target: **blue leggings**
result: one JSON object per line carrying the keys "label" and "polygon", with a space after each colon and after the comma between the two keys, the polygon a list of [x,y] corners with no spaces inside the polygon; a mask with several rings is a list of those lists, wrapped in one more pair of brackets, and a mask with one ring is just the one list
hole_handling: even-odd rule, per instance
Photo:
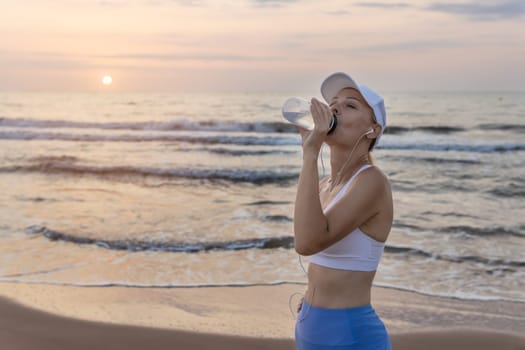
{"label": "blue leggings", "polygon": [[302,307],[297,319],[295,334],[297,350],[391,350],[391,345],[389,336],[383,323],[379,318],[371,305],[342,309],[328,309],[313,306],[304,301]]}

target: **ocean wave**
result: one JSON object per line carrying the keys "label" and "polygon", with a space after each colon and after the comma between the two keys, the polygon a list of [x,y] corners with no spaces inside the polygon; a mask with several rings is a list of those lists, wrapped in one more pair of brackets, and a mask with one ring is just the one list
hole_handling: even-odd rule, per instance
{"label": "ocean wave", "polygon": [[[41,235],[52,241],[63,241],[76,244],[82,244],[95,245],[102,248],[116,250],[125,250],[133,252],[142,251],[158,251],[180,253],[193,253],[209,251],[228,251],[252,249],[291,249],[295,246],[293,236],[270,237],[218,242],[170,242],[127,240],[105,240],[59,232],[40,225],[32,225],[25,229],[26,233],[32,235]],[[403,246],[397,246],[386,244],[384,253],[394,255],[427,258],[455,263],[471,263],[482,264],[490,267],[489,271],[494,271],[515,272],[514,268],[525,267],[525,261],[518,261],[507,259],[495,259],[473,255],[463,256],[455,256],[426,251],[418,248]]]}
{"label": "ocean wave", "polygon": [[445,126],[439,125],[441,126],[419,126],[410,128],[410,131],[421,131],[434,134],[448,134],[458,132],[462,132],[466,130],[466,129],[462,127]]}
{"label": "ocean wave", "polygon": [[423,162],[439,164],[449,163],[456,164],[482,164],[482,160],[472,159],[455,159],[439,157],[422,157],[407,155],[408,156],[400,155],[385,155],[384,158],[386,159],[398,161],[417,162]]}
{"label": "ocean wave", "polygon": [[0,127],[35,128],[64,128],[87,129],[120,130],[162,131],[207,131],[230,132],[247,132],[270,133],[297,133],[295,126],[283,121],[271,122],[254,122],[214,121],[204,121],[198,122],[186,120],[160,121],[128,122],[84,122],[60,120],[40,120],[20,118],[0,118]]}
{"label": "ocean wave", "polygon": [[466,193],[477,192],[478,188],[471,186],[463,185],[449,181],[434,183],[419,184],[414,182],[409,182],[396,180],[392,180],[393,188],[395,192],[418,192],[430,194],[438,194],[446,192],[459,193]]}
{"label": "ocean wave", "polygon": [[494,144],[465,144],[443,143],[438,143],[434,144],[430,143],[421,143],[412,143],[400,144],[394,143],[380,144],[376,147],[380,149],[399,150],[417,150],[430,151],[453,152],[462,152],[485,153],[499,153],[519,151],[525,150],[525,144],[514,144],[510,143]]}
{"label": "ocean wave", "polygon": [[[525,237],[525,226],[521,225],[513,227],[496,226],[488,227],[478,227],[463,225],[449,226],[445,226],[433,229],[426,228],[411,224],[408,224],[398,220],[394,220],[393,227],[400,229],[406,229],[414,231],[427,232],[430,230],[435,232],[449,234],[457,235],[457,234],[483,237],[492,236],[511,236],[523,238]],[[469,215],[450,213],[438,213],[427,211],[422,213],[422,215],[435,214],[433,215],[444,216],[468,217],[477,218]]]}
{"label": "ocean wave", "polygon": [[525,132],[525,124],[504,124],[490,123],[488,124],[481,124],[477,127],[482,130],[492,130],[511,131],[518,132],[520,133]]}
{"label": "ocean wave", "polygon": [[[268,133],[297,133],[296,127],[284,121],[275,121],[245,122],[217,120],[195,121],[184,119],[161,121],[113,122],[87,122],[63,120],[49,120],[19,118],[0,117],[0,127],[31,128],[37,129],[58,128],[91,129],[114,130],[157,131],[201,131],[224,132],[245,132]],[[442,125],[404,126],[389,125],[385,130],[385,134],[398,134],[410,132],[421,132],[433,134],[448,134],[468,131],[466,127]],[[475,127],[480,130],[496,130],[522,132],[525,130],[525,125],[519,124],[505,124],[490,123],[486,124],[481,124]]]}
{"label": "ocean wave", "polygon": [[17,131],[12,132],[0,132],[0,139],[11,140],[49,140],[70,141],[93,142],[155,142],[159,141],[170,142],[179,142],[197,144],[221,144],[244,145],[300,145],[300,140],[296,137],[260,136],[240,136],[218,135],[196,135],[166,134],[122,134],[118,135],[100,134],[73,134],[45,132]]}
{"label": "ocean wave", "polygon": [[441,217],[446,217],[450,216],[458,218],[467,218],[480,219],[480,217],[478,216],[471,215],[458,212],[448,212],[442,213],[431,211],[426,211],[421,213],[421,215],[425,216],[426,215],[433,215]]}
{"label": "ocean wave", "polygon": [[[453,176],[453,179],[458,181],[452,181],[451,177],[444,181],[437,181],[430,183],[422,183],[403,181],[395,179],[391,180],[392,185],[395,192],[415,192],[431,194],[450,193],[454,192],[459,193],[481,193],[479,187],[478,187],[462,180],[479,179],[479,177],[468,175]],[[514,183],[510,183],[482,191],[495,197],[506,198],[516,198],[516,199],[525,197],[525,190],[523,186],[520,186]],[[456,217],[467,216],[459,213],[450,213],[447,215]],[[447,214],[431,213],[440,216],[444,216]]]}
{"label": "ocean wave", "polygon": [[448,226],[437,229],[438,232],[457,234],[464,234],[474,236],[506,236],[525,237],[525,227],[521,226],[513,228],[505,227],[501,226],[487,227],[477,227],[462,225],[456,226]]}
{"label": "ocean wave", "polygon": [[[409,127],[392,125],[394,126],[388,126],[385,130],[385,134],[399,134],[408,132],[417,131],[436,134],[447,134],[467,131],[468,129],[488,130],[511,131],[521,133],[525,131],[525,124],[490,123],[486,123],[473,126],[472,128],[468,128],[456,126],[439,125],[417,126]],[[401,113],[406,116],[411,113]],[[430,116],[425,113],[424,114],[426,116]]]}
{"label": "ocean wave", "polygon": [[[295,151],[289,151],[280,149],[268,150],[255,150],[237,149],[215,148],[203,148],[199,149],[188,149],[184,151],[203,151],[216,154],[231,156],[254,156],[274,154],[295,154]],[[179,148],[178,151],[182,151]]]}
{"label": "ocean wave", "polygon": [[47,161],[32,165],[28,165],[0,167],[0,173],[29,172],[36,172],[50,174],[74,174],[123,177],[124,176],[153,176],[167,178],[203,179],[211,181],[218,180],[237,182],[244,182],[256,184],[279,183],[283,183],[294,180],[298,177],[297,173],[267,171],[246,170],[236,169],[207,169],[173,168],[169,169],[146,167],[120,166],[101,167],[89,166],[57,161]]}
{"label": "ocean wave", "polygon": [[275,205],[290,204],[294,202],[289,201],[277,201],[263,200],[261,201],[251,202],[244,205]]}
{"label": "ocean wave", "polygon": [[265,221],[284,222],[293,222],[293,220],[291,217],[283,215],[266,215],[268,216],[264,216],[263,219]]}
{"label": "ocean wave", "polygon": [[40,234],[52,241],[63,241],[71,243],[95,245],[103,248],[115,250],[140,251],[152,251],[175,252],[193,253],[206,251],[258,249],[271,249],[284,248],[289,249],[293,247],[294,238],[290,236],[259,238],[229,241],[219,242],[198,242],[194,243],[176,242],[161,242],[149,241],[127,240],[104,240],[58,232],[39,225],[32,225],[25,229],[26,233],[34,235]]}
{"label": "ocean wave", "polygon": [[60,155],[62,156],[41,156],[33,157],[29,159],[32,162],[60,162],[73,163],[79,161],[80,159],[76,157],[72,156],[64,155]]}
{"label": "ocean wave", "polygon": [[[48,140],[94,142],[173,142],[197,144],[223,144],[249,146],[286,146],[291,145],[296,146],[300,146],[300,140],[297,135],[283,136],[262,136],[244,135],[234,136],[230,135],[182,134],[121,134],[117,135],[103,134],[76,134],[45,132],[19,131],[0,131],[0,139],[11,140]],[[525,150],[525,144],[502,143],[500,144],[471,144],[437,143],[423,143],[419,142],[411,143],[402,143],[389,142],[378,144],[377,149],[400,150],[411,150],[453,152],[498,153],[521,151]]]}
{"label": "ocean wave", "polygon": [[[505,259],[492,259],[484,257],[471,255],[472,256],[456,256],[434,253],[411,247],[399,246],[385,245],[385,253],[409,256],[414,256],[456,263],[464,263],[466,262],[479,263],[490,266],[525,267],[525,261],[517,261]],[[512,268],[505,272],[516,272]]]}
{"label": "ocean wave", "polygon": [[487,193],[491,193],[490,194],[498,197],[507,198],[525,197],[525,189],[522,185],[511,182],[502,187],[498,187],[487,191]]}

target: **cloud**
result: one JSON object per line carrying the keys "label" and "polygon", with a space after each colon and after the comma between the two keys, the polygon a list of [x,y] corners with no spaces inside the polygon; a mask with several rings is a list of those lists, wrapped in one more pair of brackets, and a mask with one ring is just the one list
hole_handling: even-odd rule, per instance
{"label": "cloud", "polygon": [[483,20],[494,20],[515,18],[525,15],[525,0],[512,0],[491,4],[482,4],[478,2],[472,2],[460,4],[454,3],[435,3],[430,5],[427,9],[433,11],[466,16],[472,19]]}
{"label": "cloud", "polygon": [[203,1],[197,0],[148,0],[147,3],[150,4],[156,5],[157,4],[167,4],[174,3],[178,5],[190,7],[202,6],[205,5]]}
{"label": "cloud", "polygon": [[342,55],[375,54],[382,53],[407,52],[427,52],[439,49],[465,47],[464,43],[458,41],[448,40],[416,40],[412,41],[408,41],[385,44],[380,44],[349,48],[337,48],[324,50],[329,53],[331,54]]}
{"label": "cloud", "polygon": [[355,6],[365,7],[382,8],[405,8],[412,7],[413,5],[406,3],[393,3],[373,2],[362,2],[360,3],[356,3]]}
{"label": "cloud", "polygon": [[280,7],[299,1],[297,0],[254,0],[254,2],[257,6],[264,7]]}
{"label": "cloud", "polygon": [[144,60],[155,61],[227,61],[242,61],[246,62],[253,61],[278,61],[283,59],[283,57],[275,56],[264,56],[258,55],[254,56],[229,54],[213,53],[204,53],[200,54],[130,54],[108,55],[90,56],[98,58],[123,59]]}
{"label": "cloud", "polygon": [[107,55],[75,54],[68,54],[57,52],[12,52],[0,51],[0,57],[14,57],[14,60],[18,59],[37,63],[40,62],[49,66],[63,66],[67,68],[81,66],[85,65],[84,60],[100,59],[119,60],[149,61],[164,62],[198,61],[213,62],[258,62],[281,61],[285,58],[281,56],[263,55],[241,55],[217,53],[212,52],[191,54],[152,54],[130,53]]}
{"label": "cloud", "polygon": [[128,0],[98,0],[97,4],[101,6],[110,7],[129,7],[129,5],[136,5],[153,6],[151,7],[160,6],[164,6],[173,4],[188,7],[195,7],[204,5],[203,1],[199,0],[136,0],[132,2]]}
{"label": "cloud", "polygon": [[346,10],[327,10],[322,12],[324,13],[322,14],[333,16],[347,16],[351,14],[351,12]]}
{"label": "cloud", "polygon": [[414,40],[416,41],[411,41],[395,43],[391,44],[379,45],[372,45],[361,48],[360,50],[369,51],[427,51],[436,49],[451,48],[464,47],[464,43],[456,41],[448,40]]}
{"label": "cloud", "polygon": [[125,7],[129,4],[126,4],[126,2],[121,0],[100,0],[96,3],[99,5],[105,7],[113,7],[117,8],[118,7]]}

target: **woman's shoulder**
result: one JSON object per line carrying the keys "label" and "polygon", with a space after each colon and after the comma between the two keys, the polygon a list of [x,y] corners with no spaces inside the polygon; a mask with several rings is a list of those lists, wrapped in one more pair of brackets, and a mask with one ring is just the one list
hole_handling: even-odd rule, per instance
{"label": "woman's shoulder", "polygon": [[377,166],[377,165],[373,164],[363,171],[361,175],[367,175],[365,176],[358,176],[358,181],[365,183],[367,187],[373,185],[371,186],[386,188],[384,187],[390,188],[390,183],[387,175]]}
{"label": "woman's shoulder", "polygon": [[366,169],[364,170],[366,171],[370,174],[373,174],[379,178],[386,180],[388,180],[388,178],[386,174],[382,171],[382,169],[375,164],[370,164],[370,166]]}

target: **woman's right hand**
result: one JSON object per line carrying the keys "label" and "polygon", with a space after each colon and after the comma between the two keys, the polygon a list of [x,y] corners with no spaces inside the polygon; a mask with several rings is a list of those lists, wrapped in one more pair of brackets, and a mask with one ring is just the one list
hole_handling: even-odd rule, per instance
{"label": "woman's right hand", "polygon": [[314,122],[314,129],[310,131],[300,127],[297,128],[302,138],[303,153],[313,153],[316,157],[319,153],[322,145],[327,136],[327,135],[332,118],[332,113],[329,107],[325,104],[314,98],[311,99],[311,111]]}
{"label": "woman's right hand", "polygon": [[299,314],[302,308],[304,300],[304,297],[302,297],[297,307],[297,313]]}

